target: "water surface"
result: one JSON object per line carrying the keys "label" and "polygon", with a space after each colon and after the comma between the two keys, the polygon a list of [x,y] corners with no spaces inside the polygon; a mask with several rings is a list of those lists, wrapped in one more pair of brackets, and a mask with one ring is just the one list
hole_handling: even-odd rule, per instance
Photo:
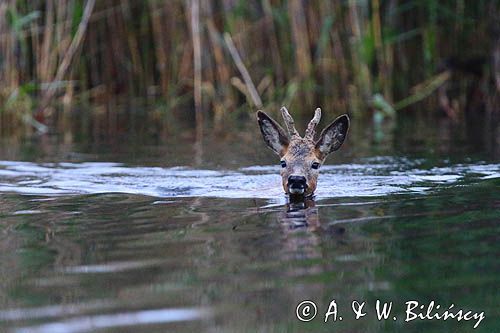
{"label": "water surface", "polygon": [[[404,302],[415,299],[426,304],[432,300],[447,307],[452,303],[457,307],[485,312],[486,318],[475,332],[499,332],[499,299],[500,165],[493,160],[469,159],[435,159],[394,156],[360,157],[352,156],[322,167],[316,198],[302,205],[289,205],[281,190],[278,166],[267,163],[215,166],[166,163],[125,163],[108,158],[73,161],[61,158],[55,161],[0,160],[0,329],[9,332],[235,332],[337,331],[342,332],[471,332],[474,322],[438,321],[403,322]],[[378,321],[372,311],[363,320],[354,320],[350,307],[351,300],[365,300],[372,305],[377,299],[394,302],[395,313],[401,320]],[[320,314],[312,321],[304,324],[295,318],[295,306],[305,299],[316,301]],[[324,324],[322,317],[331,299],[336,299],[345,319],[341,322]]]}

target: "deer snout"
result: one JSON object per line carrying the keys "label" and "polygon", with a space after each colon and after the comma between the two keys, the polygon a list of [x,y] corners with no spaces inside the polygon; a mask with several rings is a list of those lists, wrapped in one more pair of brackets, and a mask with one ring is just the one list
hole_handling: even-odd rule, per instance
{"label": "deer snout", "polygon": [[305,191],[307,187],[307,181],[305,177],[303,176],[292,175],[288,177],[288,182],[287,184],[289,193],[294,194],[303,194]]}

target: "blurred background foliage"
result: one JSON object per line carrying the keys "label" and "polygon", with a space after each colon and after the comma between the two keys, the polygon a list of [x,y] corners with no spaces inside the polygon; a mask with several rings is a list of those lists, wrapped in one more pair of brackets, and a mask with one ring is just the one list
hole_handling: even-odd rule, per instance
{"label": "blurred background foliage", "polygon": [[[286,104],[296,117],[310,117],[315,107],[321,106],[329,117],[347,112],[355,119],[366,119],[383,133],[382,123],[406,113],[424,113],[448,118],[453,122],[465,122],[471,117],[498,114],[500,102],[500,1],[430,0],[357,0],[325,1],[277,0],[167,0],[134,1],[130,0],[3,0],[0,4],[0,128],[3,135],[72,127],[78,120],[78,126],[116,128],[118,123],[149,122],[166,123],[180,117],[189,123],[221,130],[225,120],[244,117],[257,109],[275,110]],[[105,120],[104,124],[94,121],[100,117]]]}

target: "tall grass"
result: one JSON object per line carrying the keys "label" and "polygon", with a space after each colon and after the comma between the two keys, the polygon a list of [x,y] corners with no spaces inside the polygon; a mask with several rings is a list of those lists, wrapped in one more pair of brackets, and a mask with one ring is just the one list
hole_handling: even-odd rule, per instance
{"label": "tall grass", "polygon": [[[297,113],[310,113],[317,105],[329,112],[348,112],[356,117],[371,116],[374,112],[382,117],[394,115],[394,109],[408,108],[422,101],[427,108],[452,108],[455,117],[468,106],[466,97],[478,79],[486,83],[482,87],[487,107],[491,110],[498,109],[500,59],[498,34],[499,6],[497,1],[377,0],[316,1],[286,0],[216,0],[210,1],[188,0],[99,0],[48,0],[44,1],[7,0],[0,2],[0,128],[28,125],[41,131],[63,111],[53,106],[81,103],[98,106],[120,98],[138,97],[148,101],[164,100],[168,110],[192,110],[200,123],[204,114],[219,121],[236,110],[255,110],[255,92],[264,107],[270,109],[286,104]],[[240,60],[228,48],[228,35]],[[457,77],[461,83],[455,86]]]}

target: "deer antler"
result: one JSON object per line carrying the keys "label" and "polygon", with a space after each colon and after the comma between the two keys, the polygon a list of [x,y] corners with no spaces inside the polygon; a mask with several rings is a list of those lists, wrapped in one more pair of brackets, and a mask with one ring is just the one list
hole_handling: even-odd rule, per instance
{"label": "deer antler", "polygon": [[290,137],[295,136],[300,136],[294,125],[294,121],[292,117],[289,113],[287,109],[283,106],[280,110],[286,126],[288,133]]}
{"label": "deer antler", "polygon": [[316,126],[317,126],[320,121],[321,117],[321,110],[322,109],[318,108],[315,110],[315,114],[311,121],[310,121],[306,130],[304,138],[312,140],[314,139],[315,131]]}

